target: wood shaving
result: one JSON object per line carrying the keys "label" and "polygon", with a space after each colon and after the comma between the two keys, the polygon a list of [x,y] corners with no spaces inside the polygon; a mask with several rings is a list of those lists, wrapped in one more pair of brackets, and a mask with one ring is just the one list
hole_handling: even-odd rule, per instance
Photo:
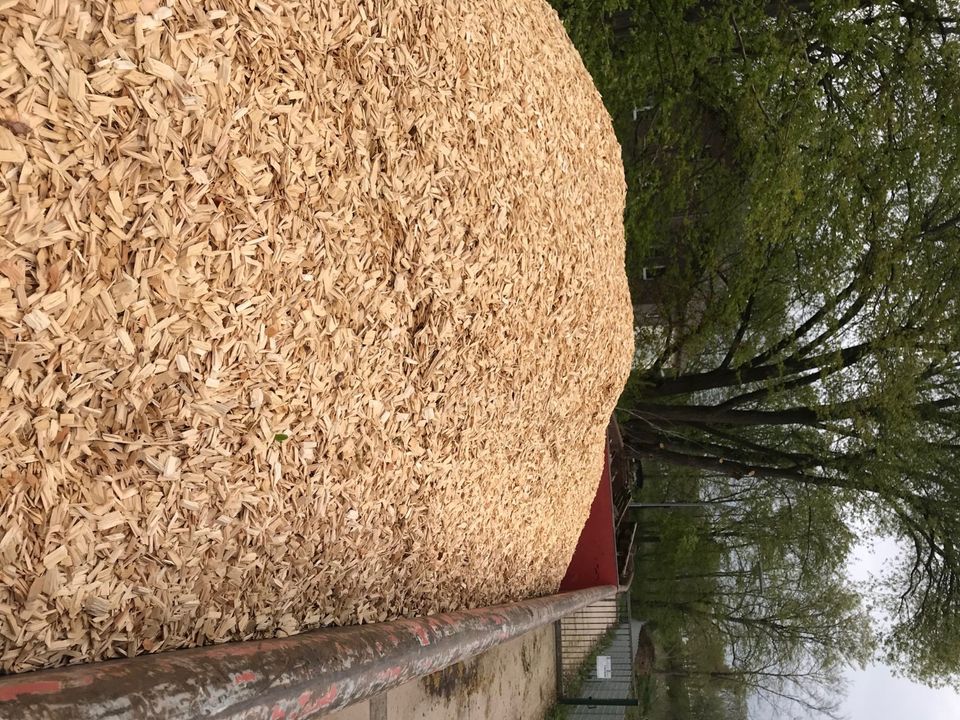
{"label": "wood shaving", "polygon": [[368,622],[515,599],[556,590],[588,512],[601,468],[604,429],[632,359],[631,314],[623,266],[624,181],[619,148],[600,98],[555,14],[542,0],[441,1],[9,0],[0,3],[0,589],[0,670],[17,671],[235,640],[286,635],[318,626]]}

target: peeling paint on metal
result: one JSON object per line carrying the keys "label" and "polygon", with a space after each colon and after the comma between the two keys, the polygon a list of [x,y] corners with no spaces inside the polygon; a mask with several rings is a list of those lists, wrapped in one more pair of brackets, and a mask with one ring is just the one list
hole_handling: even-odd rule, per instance
{"label": "peeling paint on metal", "polygon": [[233,675],[233,685],[240,685],[256,681],[260,677],[257,673],[251,670],[247,670]]}
{"label": "peeling paint on metal", "polygon": [[23,695],[49,694],[59,692],[62,688],[62,684],[60,681],[40,680],[30,680],[24,679],[19,682],[15,682],[8,685],[0,685],[0,702],[13,700]]}
{"label": "peeling paint on metal", "polygon": [[285,638],[215,646],[32,673],[28,676],[0,677],[0,720],[62,720],[66,707],[72,720],[171,720],[188,716],[218,720],[307,720],[378,694],[400,684],[470,658],[505,640],[516,637],[616,592],[616,587],[605,586],[499,606],[377,624],[321,630]]}
{"label": "peeling paint on metal", "polygon": [[338,694],[338,690],[335,685],[322,696],[316,700],[318,707],[326,707],[333,703]]}
{"label": "peeling paint on metal", "polygon": [[414,625],[412,629],[420,643],[424,647],[429,646],[431,641],[429,635],[419,624]]}

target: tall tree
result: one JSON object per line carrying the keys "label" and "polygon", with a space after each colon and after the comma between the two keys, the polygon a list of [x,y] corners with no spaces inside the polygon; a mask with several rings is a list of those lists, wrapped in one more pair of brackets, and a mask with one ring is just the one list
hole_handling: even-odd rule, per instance
{"label": "tall tree", "polygon": [[852,540],[829,490],[785,486],[778,488],[757,479],[703,482],[698,473],[670,473],[670,493],[692,498],[734,498],[726,503],[709,502],[699,507],[644,512],[645,523],[668,540],[640,562],[634,604],[642,614],[655,622],[664,654],[655,670],[671,690],[674,704],[692,710],[700,702],[705,712],[723,698],[752,698],[752,703],[775,706],[778,717],[805,716],[811,710],[828,716],[835,715],[845,664],[863,663],[873,650],[869,622],[859,596],[843,574],[843,557]]}
{"label": "tall tree", "polygon": [[[906,554],[888,581],[892,627],[884,638],[888,658],[905,672],[927,682],[958,681],[960,654],[960,316],[960,8],[943,0],[699,0],[663,0],[653,3],[625,3],[628,20],[609,12],[607,42],[618,48],[609,61],[633,69],[636,123],[622,136],[628,168],[628,264],[636,300],[656,304],[659,328],[644,339],[660,341],[656,357],[631,377],[625,435],[637,454],[714,473],[827,490],[848,509],[902,540]],[[655,258],[666,270],[649,281],[645,258]]]}

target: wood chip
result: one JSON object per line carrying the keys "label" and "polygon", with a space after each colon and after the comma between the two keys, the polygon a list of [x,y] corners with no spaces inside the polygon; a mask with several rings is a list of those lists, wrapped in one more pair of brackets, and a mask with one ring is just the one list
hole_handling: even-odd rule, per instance
{"label": "wood chip", "polygon": [[610,119],[558,19],[543,0],[246,2],[238,0],[0,0],[0,205],[0,609],[0,671],[11,672],[474,606],[555,591],[589,510],[601,468],[604,428],[632,361],[632,318],[623,266],[624,174]]}
{"label": "wood chip", "polygon": [[52,568],[56,566],[68,557],[68,549],[64,546],[60,546],[56,550],[52,551],[43,557],[42,563],[45,568]]}

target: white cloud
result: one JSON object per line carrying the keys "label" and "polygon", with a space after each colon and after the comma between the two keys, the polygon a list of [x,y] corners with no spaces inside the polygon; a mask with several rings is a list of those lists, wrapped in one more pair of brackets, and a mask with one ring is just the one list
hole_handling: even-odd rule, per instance
{"label": "white cloud", "polygon": [[[888,667],[882,664],[874,664],[861,671],[851,670],[846,674],[849,684],[849,693],[840,711],[850,720],[960,720],[960,694],[951,689],[933,689],[905,679],[894,677]],[[860,525],[861,540],[853,550],[848,567],[848,574],[855,582],[866,583],[872,578],[881,577],[900,551],[894,538],[870,536],[868,529]],[[885,618],[876,618],[881,626]]]}
{"label": "white cloud", "polygon": [[950,689],[932,689],[904,679],[893,677],[888,668],[881,665],[874,665],[862,671],[848,672],[847,677],[850,684],[848,695],[840,711],[851,720],[957,720],[960,716],[960,695]]}

